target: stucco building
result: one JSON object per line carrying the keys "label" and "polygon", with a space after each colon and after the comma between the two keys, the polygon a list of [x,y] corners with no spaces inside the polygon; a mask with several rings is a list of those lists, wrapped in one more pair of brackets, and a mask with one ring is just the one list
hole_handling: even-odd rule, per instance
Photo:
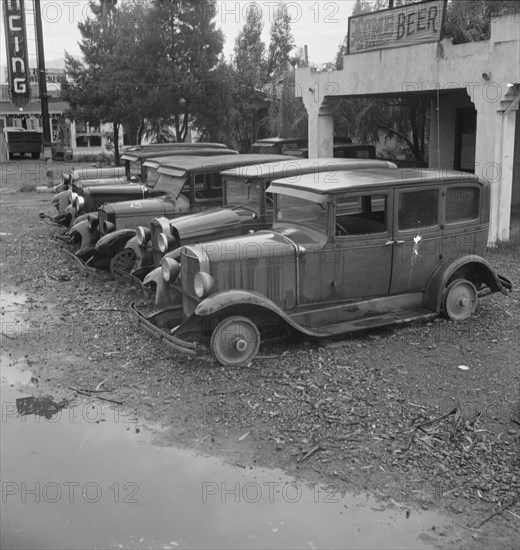
{"label": "stucco building", "polygon": [[337,99],[352,97],[385,97],[408,94],[423,94],[431,99],[431,108],[429,165],[436,168],[466,170],[487,178],[492,184],[490,234],[490,242],[509,237],[511,225],[520,213],[520,13],[492,20],[490,40],[456,45],[448,39],[437,42],[352,54],[344,57],[342,70],[319,73],[307,67],[296,70],[296,95],[302,98],[308,114],[309,156],[314,157],[332,156],[333,135],[334,131],[333,108]]}

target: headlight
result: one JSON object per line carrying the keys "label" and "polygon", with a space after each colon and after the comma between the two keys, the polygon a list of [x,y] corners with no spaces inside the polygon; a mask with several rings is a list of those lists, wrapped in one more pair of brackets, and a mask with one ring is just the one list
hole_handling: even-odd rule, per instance
{"label": "headlight", "polygon": [[77,192],[71,191],[71,203],[74,207],[75,206],[76,200],[78,196]]}
{"label": "headlight", "polygon": [[82,210],[85,203],[85,199],[81,196],[78,195],[76,198],[75,204],[75,208],[78,212]]}
{"label": "headlight", "polygon": [[141,226],[139,226],[136,231],[137,237],[137,238],[139,245],[143,246],[149,241],[151,237],[151,233],[149,229],[145,227]]}
{"label": "headlight", "polygon": [[181,267],[179,263],[175,260],[171,258],[163,258],[161,262],[162,274],[164,281],[172,283],[177,279],[181,271]]}
{"label": "headlight", "polygon": [[63,176],[63,183],[67,188],[71,181],[71,174],[69,173],[64,173]]}
{"label": "headlight", "polygon": [[108,221],[104,221],[103,224],[103,233],[106,234],[107,234],[114,231],[116,227],[114,226],[116,225]]}
{"label": "headlight", "polygon": [[194,279],[194,290],[197,297],[203,298],[210,294],[213,289],[215,285],[215,282],[211,275],[205,272],[196,272]]}
{"label": "headlight", "polygon": [[158,237],[158,243],[159,249],[163,254],[166,253],[175,242],[175,240],[172,236],[165,233],[160,233]]}

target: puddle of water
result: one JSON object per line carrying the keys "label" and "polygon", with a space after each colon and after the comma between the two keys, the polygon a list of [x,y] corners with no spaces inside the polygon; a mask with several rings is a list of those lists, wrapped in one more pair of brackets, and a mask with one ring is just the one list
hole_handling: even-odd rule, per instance
{"label": "puddle of water", "polygon": [[226,465],[217,459],[198,456],[189,451],[152,445],[152,433],[138,428],[137,420],[120,409],[102,405],[96,399],[80,401],[49,416],[35,414],[19,415],[18,400],[31,398],[31,387],[15,388],[5,382],[29,382],[31,376],[2,361],[2,442],[0,454],[0,470],[2,483],[1,546],[7,548],[344,548],[428,548],[428,544],[419,535],[443,524],[441,517],[430,511],[412,512],[408,520],[403,510],[384,510],[380,503],[368,495],[342,497],[329,489],[299,484],[279,470],[253,468],[241,469]]}

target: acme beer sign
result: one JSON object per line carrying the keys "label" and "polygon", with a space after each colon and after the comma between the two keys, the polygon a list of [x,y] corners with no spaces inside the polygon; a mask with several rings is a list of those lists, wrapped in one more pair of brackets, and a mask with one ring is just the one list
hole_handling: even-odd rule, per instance
{"label": "acme beer sign", "polygon": [[424,2],[410,4],[376,12],[360,14],[349,18],[348,40],[349,48],[349,54],[414,45],[442,40],[444,17],[446,5],[445,0],[431,0]]}
{"label": "acme beer sign", "polygon": [[28,102],[30,96],[28,54],[25,19],[24,0],[4,0],[4,27],[6,39],[7,61],[10,94],[13,102],[18,105],[22,105]]}

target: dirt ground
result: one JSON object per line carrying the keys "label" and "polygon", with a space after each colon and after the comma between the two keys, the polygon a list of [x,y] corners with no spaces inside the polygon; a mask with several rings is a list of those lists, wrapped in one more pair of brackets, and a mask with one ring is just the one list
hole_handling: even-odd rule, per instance
{"label": "dirt ground", "polygon": [[[482,299],[473,318],[458,324],[439,317],[435,321],[367,332],[339,339],[323,341],[304,339],[263,344],[260,356],[248,367],[224,369],[207,356],[190,359],[160,345],[139,329],[129,314],[129,303],[149,307],[153,298],[113,280],[108,273],[80,274],[54,238],[64,230],[37,218],[41,210],[51,215],[50,194],[30,191],[35,183],[45,185],[42,162],[1,163],[0,274],[2,285],[2,346],[13,363],[26,363],[39,382],[38,391],[59,399],[80,400],[86,397],[70,387],[88,392],[98,387],[110,390],[99,395],[119,402],[139,420],[138,425],[160,425],[158,444],[185,446],[244,467],[251,465],[278,467],[301,479],[326,483],[339,490],[371,490],[390,506],[411,510],[432,508],[445,512],[454,523],[453,530],[432,532],[431,543],[443,548],[516,548],[520,537],[520,298],[520,240],[488,250],[487,258],[496,270],[513,282],[514,290],[508,297],[498,294]],[[15,315],[5,304],[20,304]],[[67,166],[60,164],[55,177]]]}

